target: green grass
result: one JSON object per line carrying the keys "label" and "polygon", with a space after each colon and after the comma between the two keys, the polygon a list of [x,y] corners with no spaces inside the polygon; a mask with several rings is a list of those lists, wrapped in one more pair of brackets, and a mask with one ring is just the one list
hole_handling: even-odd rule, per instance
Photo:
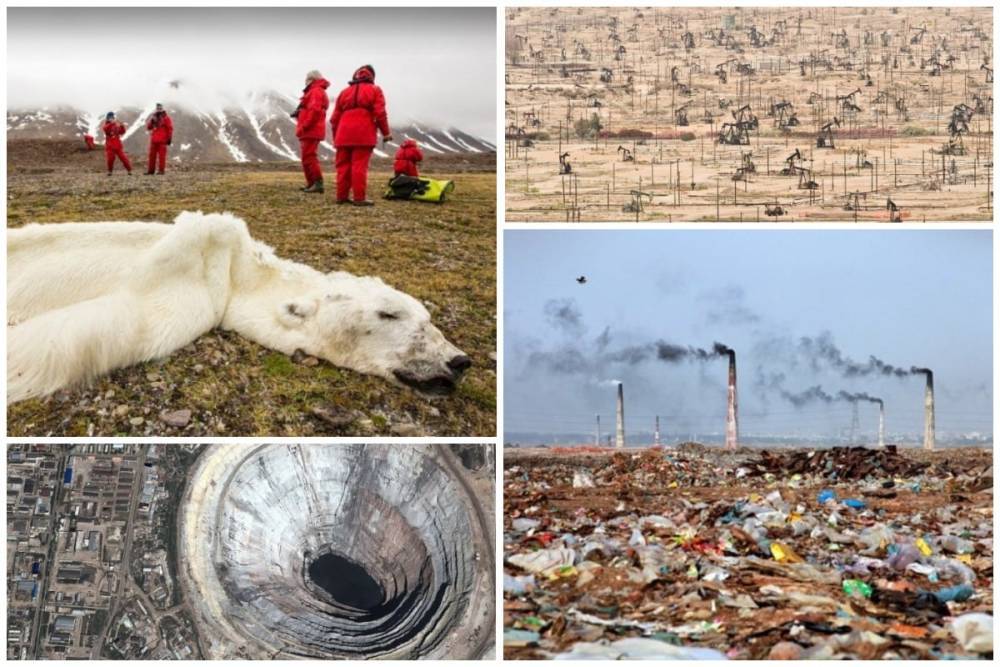
{"label": "green grass", "polygon": [[[254,237],[273,246],[278,254],[324,271],[343,270],[362,275],[373,275],[424,302],[444,335],[473,358],[474,365],[453,396],[433,401],[384,380],[333,367],[325,362],[309,368],[228,332],[212,331],[167,359],[123,369],[88,386],[13,405],[8,408],[8,434],[20,436],[144,435],[387,435],[395,424],[415,425],[425,435],[492,436],[496,430],[496,208],[495,173],[433,174],[456,181],[454,199],[442,205],[382,201],[378,195],[390,174],[375,172],[371,178],[376,206],[368,209],[332,205],[332,177],[325,197],[300,194],[301,176],[293,171],[230,169],[177,171],[163,178],[114,176],[63,170],[49,174],[17,173],[8,178],[8,227],[35,222],[119,220],[171,220],[182,210],[229,211],[245,219]],[[359,410],[365,417],[346,427],[334,428],[312,414],[315,407]],[[192,409],[192,422],[182,429],[166,426],[157,418],[162,410]],[[142,425],[129,422],[143,416]]]}

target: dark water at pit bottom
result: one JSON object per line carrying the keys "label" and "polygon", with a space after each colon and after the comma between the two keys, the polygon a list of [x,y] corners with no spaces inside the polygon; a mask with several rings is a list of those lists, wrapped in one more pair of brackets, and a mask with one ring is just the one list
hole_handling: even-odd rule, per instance
{"label": "dark water at pit bottom", "polygon": [[312,561],[308,570],[309,577],[317,585],[325,590],[338,602],[343,605],[367,611],[374,609],[383,602],[384,592],[381,586],[361,565],[336,554],[327,553]]}

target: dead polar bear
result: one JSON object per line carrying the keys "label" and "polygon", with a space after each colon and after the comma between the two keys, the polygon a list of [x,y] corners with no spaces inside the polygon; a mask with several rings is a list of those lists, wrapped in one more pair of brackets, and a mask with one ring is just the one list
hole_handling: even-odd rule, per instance
{"label": "dead polar bear", "polygon": [[8,403],[41,396],[139,362],[165,357],[217,326],[234,331],[266,347],[292,355],[297,348],[345,368],[390,379],[431,395],[448,394],[472,361],[431,324],[429,313],[419,301],[384,284],[380,279],[335,272],[324,274],[304,265],[276,257],[271,248],[252,239],[244,222],[230,214],[180,213],[173,223],[117,222],[31,225],[8,231],[8,268],[7,393]]}

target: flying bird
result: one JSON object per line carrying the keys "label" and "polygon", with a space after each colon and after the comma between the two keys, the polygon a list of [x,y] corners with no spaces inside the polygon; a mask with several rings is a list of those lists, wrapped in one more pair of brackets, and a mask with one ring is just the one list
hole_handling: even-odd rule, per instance
{"label": "flying bird", "polygon": [[580,284],[585,284],[587,281],[587,277],[582,275],[575,279]]}

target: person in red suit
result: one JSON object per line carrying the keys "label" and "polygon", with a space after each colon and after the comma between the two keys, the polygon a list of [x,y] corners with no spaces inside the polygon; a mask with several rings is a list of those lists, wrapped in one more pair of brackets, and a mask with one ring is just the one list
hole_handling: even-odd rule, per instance
{"label": "person in red suit", "polygon": [[[392,140],[387,118],[385,100],[382,90],[374,83],[375,71],[371,65],[364,65],[355,72],[348,86],[338,96],[330,119],[336,152],[337,189],[336,200],[338,204],[352,203],[359,206],[370,206],[374,203],[366,198],[366,191],[369,162],[376,143],[378,129],[386,143]],[[353,193],[353,202],[349,199]]]}
{"label": "person in red suit", "polygon": [[118,121],[113,112],[108,112],[102,128],[105,138],[105,149],[107,169],[107,175],[111,177],[116,157],[120,160],[130,176],[132,168],[130,162],[124,151],[121,137],[125,134],[127,128],[125,124]]}
{"label": "person in red suit", "polygon": [[91,134],[87,133],[83,136],[87,150],[94,150],[96,146],[95,138]]}
{"label": "person in red suit", "polygon": [[417,164],[423,160],[423,155],[416,141],[412,139],[407,139],[401,145],[394,157],[394,168],[395,176],[403,174],[414,177],[419,177]]}
{"label": "person in red suit", "polygon": [[157,103],[155,112],[147,119],[146,129],[150,136],[147,170],[146,175],[152,175],[156,173],[164,175],[167,154],[167,147],[171,144],[173,131],[172,121],[161,103]]}
{"label": "person in red suit", "polygon": [[306,75],[306,85],[296,111],[292,114],[296,121],[296,135],[300,142],[301,159],[306,185],[301,191],[309,193],[324,193],[323,175],[317,152],[319,144],[325,137],[325,129],[326,113],[329,106],[329,100],[326,90],[330,84],[318,71],[314,70]]}

